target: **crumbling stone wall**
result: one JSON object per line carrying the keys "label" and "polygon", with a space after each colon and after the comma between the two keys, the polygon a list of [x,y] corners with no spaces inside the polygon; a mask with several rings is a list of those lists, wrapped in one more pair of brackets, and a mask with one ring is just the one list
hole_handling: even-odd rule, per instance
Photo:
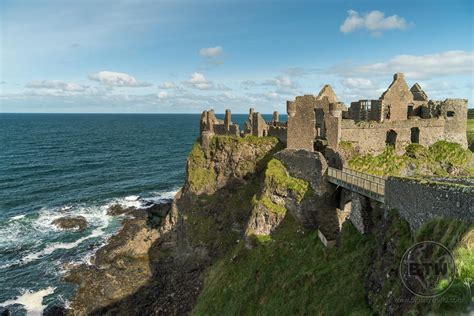
{"label": "crumbling stone wall", "polygon": [[406,120],[408,111],[408,105],[413,102],[413,95],[410,90],[404,78],[404,73],[395,73],[393,81],[389,87],[382,95],[380,99],[384,101],[384,106],[388,109],[390,113],[388,117],[386,115],[385,119],[392,120]]}
{"label": "crumbling stone wall", "polygon": [[[412,128],[419,128],[419,139],[418,143],[425,146],[429,146],[433,144],[437,141],[445,138],[445,120],[442,118],[433,118],[431,119],[418,119],[400,121],[370,122],[355,122],[351,120],[341,120],[341,135],[340,140],[352,143],[361,153],[374,152],[379,152],[383,151],[386,145],[387,133],[393,130],[396,134],[396,143],[395,147],[398,151],[402,151],[404,147],[412,143]],[[332,129],[330,133],[336,133]]]}
{"label": "crumbling stone wall", "polygon": [[310,95],[296,97],[295,101],[287,101],[288,124],[287,147],[289,149],[293,149],[300,150],[298,149],[306,150],[311,152],[314,151],[314,142],[316,135],[316,119],[315,115],[316,97]]}
{"label": "crumbling stone wall", "polygon": [[372,201],[368,198],[364,196],[346,189],[342,188],[341,192],[340,201],[339,212],[342,216],[340,216],[340,224],[342,225],[343,222],[348,219],[361,234],[366,234],[371,232],[373,226],[372,211],[372,204],[379,202]]}
{"label": "crumbling stone wall", "polygon": [[282,127],[283,126],[277,126],[272,125],[268,126],[268,136],[275,137],[279,139],[283,144],[287,143],[287,130],[286,126]]}
{"label": "crumbling stone wall", "polygon": [[336,240],[339,234],[339,224],[337,214],[337,206],[334,197],[335,187],[330,184],[325,176],[328,166],[326,160],[322,154],[318,152],[309,152],[305,150],[294,150],[286,149],[275,154],[274,157],[282,162],[287,169],[290,176],[304,180],[310,183],[313,192],[298,205],[294,204],[288,204],[287,207],[303,226],[313,229],[318,228],[328,240]]}
{"label": "crumbling stone wall", "polygon": [[268,136],[268,127],[265,121],[259,112],[253,112],[252,115],[252,135],[257,137]]}
{"label": "crumbling stone wall", "polygon": [[215,115],[214,110],[210,110],[208,111],[203,111],[201,115],[200,124],[200,133],[202,137],[204,132],[206,132],[207,137],[212,136],[212,134],[217,135],[222,135],[239,136],[240,132],[239,131],[239,124],[233,124],[231,120],[231,111],[226,109],[225,119],[221,120],[217,119]]}
{"label": "crumbling stone wall", "polygon": [[464,184],[433,181],[434,182],[405,178],[391,177],[386,181],[385,188],[385,204],[389,207],[397,210],[400,214],[410,225],[411,229],[417,229],[426,223],[436,218],[446,218],[463,220],[472,222],[474,219],[474,184],[468,182]]}
{"label": "crumbling stone wall", "polygon": [[466,131],[467,125],[467,121],[468,101],[465,99],[447,99],[442,102],[440,108],[441,116],[444,117],[446,123],[444,133],[444,139],[451,142],[455,142],[461,144],[465,148],[467,148],[467,136]]}

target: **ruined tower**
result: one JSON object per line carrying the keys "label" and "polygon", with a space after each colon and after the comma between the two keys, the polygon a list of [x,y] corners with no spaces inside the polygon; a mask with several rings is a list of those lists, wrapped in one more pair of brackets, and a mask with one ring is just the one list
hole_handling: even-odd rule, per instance
{"label": "ruined tower", "polygon": [[405,80],[403,73],[396,73],[393,78],[393,81],[389,87],[382,95],[379,100],[382,100],[385,114],[383,119],[393,121],[402,120],[406,120],[408,116],[408,108],[409,104],[413,102],[413,95],[408,86]]}

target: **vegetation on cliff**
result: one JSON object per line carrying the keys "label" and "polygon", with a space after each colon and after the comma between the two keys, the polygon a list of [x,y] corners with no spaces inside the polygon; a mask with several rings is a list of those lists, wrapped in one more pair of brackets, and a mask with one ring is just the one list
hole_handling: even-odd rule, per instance
{"label": "vegetation on cliff", "polygon": [[[361,235],[349,221],[343,224],[339,246],[331,249],[325,248],[319,240],[315,231],[308,231],[299,226],[288,212],[277,229],[265,238],[257,238],[255,247],[247,249],[242,241],[219,262],[208,269],[203,290],[193,311],[193,315],[232,314],[285,314],[334,314],[338,315],[405,314],[462,312],[472,300],[470,289],[473,285],[474,229],[465,222],[446,220],[437,220],[427,224],[417,232],[412,233],[406,222],[399,218],[396,211],[392,211],[389,216],[378,215],[381,222],[374,235]],[[458,269],[454,283],[441,300],[426,300],[414,298],[404,287],[398,274],[400,261],[405,251],[414,243],[423,240],[439,241],[453,251]]]}
{"label": "vegetation on cliff", "polygon": [[271,236],[250,250],[246,248],[243,242],[239,243],[233,251],[208,270],[204,288],[193,313],[195,315],[211,315],[228,314],[232,315],[249,314],[273,315],[314,314],[371,314],[364,298],[364,279],[370,259],[370,251],[374,242],[373,238],[359,234],[351,224],[347,223],[344,227],[339,248],[327,249],[320,242],[315,231],[306,231],[299,226],[288,212],[284,220]]}
{"label": "vegetation on cliff", "polygon": [[[199,143],[195,144],[188,158],[188,182],[193,193],[186,209],[183,223],[190,241],[194,245],[205,246],[211,254],[222,254],[229,250],[239,240],[255,204],[255,195],[259,189],[261,181],[261,174],[274,153],[281,149],[281,145],[275,137],[257,137],[249,136],[240,138],[225,136],[215,136],[211,141],[209,158],[205,154]],[[227,182],[228,176],[233,181]],[[239,181],[234,182],[238,177]]]}
{"label": "vegetation on cliff", "polygon": [[281,161],[276,159],[272,159],[268,164],[265,174],[265,181],[267,185],[271,187],[275,187],[279,190],[288,190],[292,192],[296,198],[297,202],[301,202],[301,201],[305,196],[313,194],[312,189],[309,183],[301,179],[296,178],[290,176],[286,168]]}
{"label": "vegetation on cliff", "polygon": [[353,169],[381,176],[404,176],[433,175],[444,176],[452,174],[464,176],[470,175],[474,175],[473,161],[473,157],[471,152],[462,148],[459,144],[445,141],[439,141],[428,148],[418,144],[410,144],[405,148],[406,152],[402,155],[397,155],[393,147],[387,146],[381,154],[375,155],[369,154],[356,156],[349,160],[348,165]]}
{"label": "vegetation on cliff", "polygon": [[212,138],[206,153],[198,142],[195,143],[188,158],[188,163],[187,167],[189,188],[194,192],[198,194],[205,193],[211,193],[222,187],[230,177],[243,178],[263,170],[272,155],[269,155],[270,150],[273,153],[281,149],[281,145],[275,137],[258,137],[250,136],[242,137],[220,136],[216,136]]}
{"label": "vegetation on cliff", "polygon": [[[258,211],[262,205],[263,207],[263,211],[269,211],[281,216],[285,215],[286,211],[284,197],[290,195],[295,198],[299,204],[303,198],[312,194],[312,189],[308,182],[297,178],[291,177],[282,162],[276,159],[271,159],[268,163],[264,174],[265,178],[261,192],[258,197],[256,195],[253,199],[254,210]],[[274,197],[277,193],[281,198],[277,200]]]}
{"label": "vegetation on cliff", "polygon": [[210,168],[203,151],[199,143],[195,143],[189,155],[188,160],[188,182],[191,188],[198,190],[206,190],[211,191],[215,189],[216,183],[216,174],[213,168]]}
{"label": "vegetation on cliff", "polygon": [[[442,219],[435,220],[426,224],[417,231],[411,233],[406,222],[399,217],[397,211],[391,211],[376,229],[374,235],[378,242],[374,253],[373,262],[368,279],[368,286],[379,290],[368,292],[368,298],[373,310],[380,314],[428,314],[429,312],[442,313],[462,312],[472,300],[471,288],[474,284],[474,273],[472,264],[474,259],[474,229],[471,224],[461,221]],[[414,296],[405,289],[399,276],[399,265],[405,251],[413,244],[427,240],[438,242],[444,245],[453,252],[457,268],[457,274],[452,285],[447,292],[437,299],[425,299]],[[447,286],[447,284],[441,283],[440,288]]]}

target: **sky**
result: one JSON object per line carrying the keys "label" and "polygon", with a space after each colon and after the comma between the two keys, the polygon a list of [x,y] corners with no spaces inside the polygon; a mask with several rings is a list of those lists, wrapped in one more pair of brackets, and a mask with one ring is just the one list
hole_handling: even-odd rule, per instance
{"label": "sky", "polygon": [[472,108],[474,103],[474,22],[472,0],[381,1],[377,0],[254,1],[214,0],[185,1],[99,0],[51,1],[35,0],[0,0],[0,112],[119,113],[199,113],[205,109],[214,109],[220,113],[229,107],[235,113],[247,113],[250,106],[263,113],[286,112],[286,101],[305,94],[317,94],[324,84],[330,84],[341,101],[349,105],[351,101],[378,98],[391,82],[394,73],[404,71],[409,87],[418,81],[431,99],[468,98]]}

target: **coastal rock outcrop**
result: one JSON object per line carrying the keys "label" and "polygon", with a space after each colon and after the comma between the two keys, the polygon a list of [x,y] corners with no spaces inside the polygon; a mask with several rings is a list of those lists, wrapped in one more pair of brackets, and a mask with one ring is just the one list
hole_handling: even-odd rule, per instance
{"label": "coastal rock outcrop", "polygon": [[159,237],[166,232],[158,227],[168,214],[171,208],[171,204],[159,204],[146,209],[138,209],[130,212],[131,217],[124,220],[122,229],[115,235],[111,237],[107,245],[98,250],[91,262],[92,266],[84,264],[73,267],[65,277],[66,281],[77,284],[79,288],[72,303],[69,315],[84,315],[89,314],[100,308],[108,305],[117,300],[123,299],[147,283],[153,273],[154,268],[149,257],[153,255],[151,248]]}
{"label": "coastal rock outcrop", "polygon": [[52,224],[62,229],[68,230],[72,230],[80,232],[85,230],[88,226],[88,222],[84,216],[68,216],[64,217],[58,218],[52,221]]}

